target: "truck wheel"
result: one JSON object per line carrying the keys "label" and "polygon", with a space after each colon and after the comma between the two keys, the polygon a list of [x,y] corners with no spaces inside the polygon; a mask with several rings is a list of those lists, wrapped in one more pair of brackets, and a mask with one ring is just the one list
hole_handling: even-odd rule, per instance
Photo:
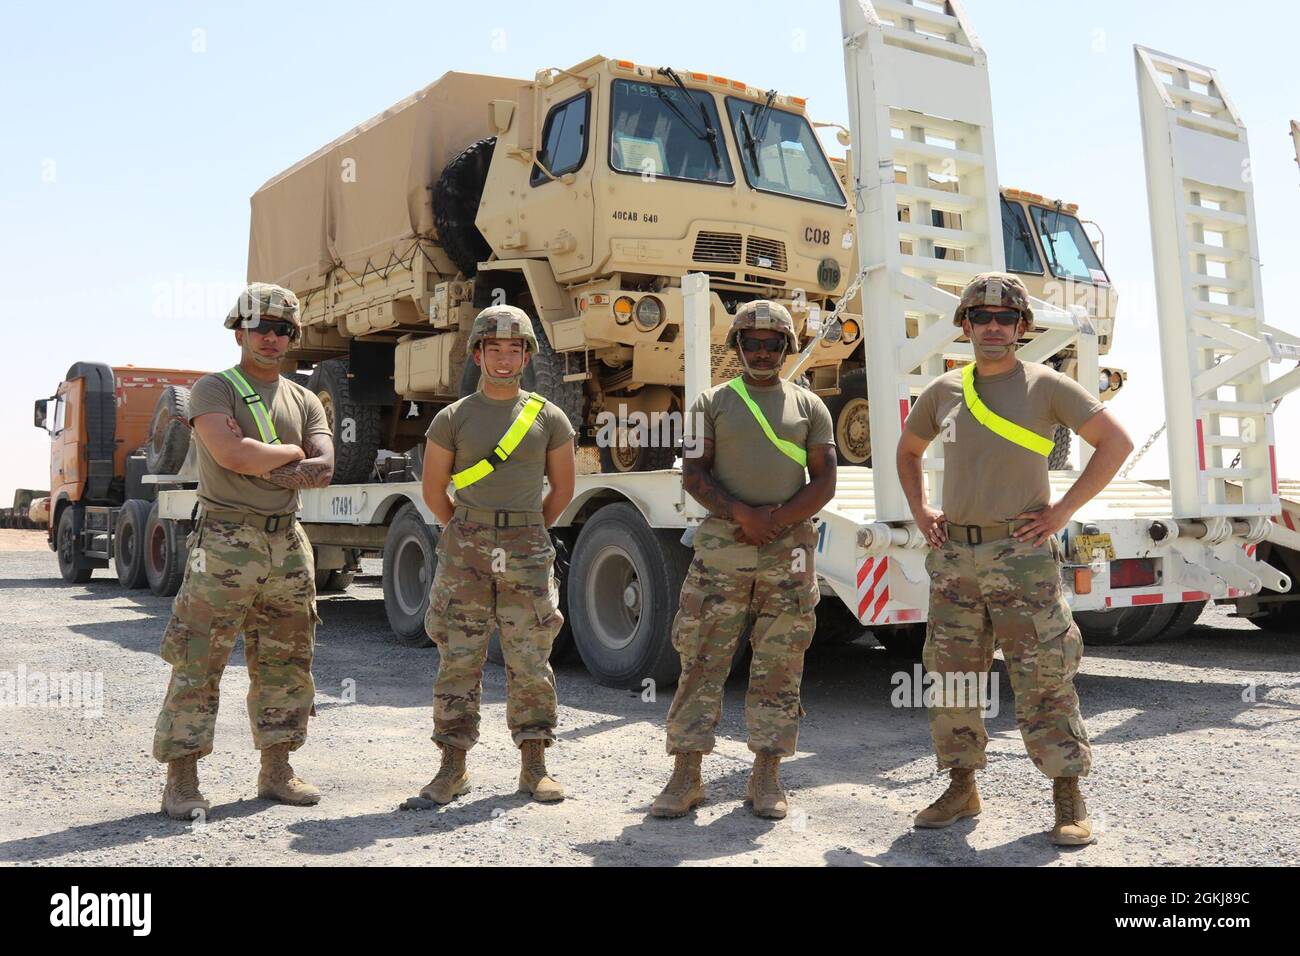
{"label": "truck wheel", "polygon": [[118,580],[123,588],[138,589],[148,586],[148,580],[145,573],[145,557],[146,527],[150,513],[150,504],[142,500],[132,499],[126,501],[117,514],[114,537],[114,561]]}
{"label": "truck wheel", "polygon": [[1072,435],[1071,431],[1065,427],[1057,424],[1054,434],[1054,447],[1048,458],[1048,470],[1065,470],[1070,468],[1070,458]]}
{"label": "truck wheel", "polygon": [[333,433],[335,452],[335,466],[332,484],[347,484],[364,482],[370,477],[380,445],[380,411],[378,406],[355,403],[351,400],[348,379],[348,359],[336,358],[321,362],[315,367],[307,386],[320,400]]}
{"label": "truck wheel", "polygon": [[1160,640],[1173,640],[1185,636],[1197,622],[1209,602],[1203,601],[1195,601],[1175,605],[1176,611],[1170,622],[1157,636]]}
{"label": "truck wheel", "polygon": [[174,596],[179,590],[183,579],[187,556],[186,542],[189,524],[159,517],[159,504],[155,501],[152,505],[145,523],[144,546],[143,552],[146,578],[150,589],[155,595],[167,597]]}
{"label": "truck wheel", "polygon": [[435,228],[439,242],[451,260],[467,278],[475,276],[479,262],[486,260],[493,250],[475,225],[475,221],[496,142],[496,137],[490,137],[471,144],[448,163],[432,190],[432,202]]}
{"label": "truck wheel", "polygon": [[864,633],[865,627],[839,598],[833,593],[823,594],[816,608],[816,629],[813,640],[813,646],[826,646],[851,643]]}
{"label": "truck wheel", "polygon": [[317,593],[338,592],[346,591],[355,578],[355,572],[347,570],[331,569],[318,569],[315,573],[315,589]]}
{"label": "truck wheel", "polygon": [[[554,639],[549,659],[551,663],[557,663],[565,659],[573,649],[572,624],[569,616],[567,592],[567,579],[569,568],[569,554],[567,546],[563,540],[552,535],[553,544],[556,550],[556,556],[553,567],[559,596],[558,601],[559,612],[566,618],[563,626]],[[504,656],[500,642],[499,630],[494,628],[487,647],[487,659],[495,665],[504,666]]]}
{"label": "truck wheel", "polygon": [[927,635],[927,626],[923,624],[904,624],[904,625],[881,627],[871,631],[873,638],[882,645],[888,655],[920,661]]}
{"label": "truck wheel", "polygon": [[1151,640],[1163,631],[1172,621],[1179,608],[1178,604],[1161,604],[1116,608],[1106,611],[1080,611],[1073,614],[1074,621],[1078,624],[1085,643],[1098,646],[1113,646],[1143,643]]}
{"label": "truck wheel", "polygon": [[871,467],[872,458],[870,427],[870,407],[867,393],[865,369],[853,369],[840,378],[840,394],[825,400],[832,419],[838,463],[844,465]]}
{"label": "truck wheel", "polygon": [[602,473],[625,473],[667,469],[672,468],[679,453],[677,448],[653,447],[640,447],[621,444],[613,447],[602,446],[598,449]]}
{"label": "truck wheel", "polygon": [[692,553],[680,543],[680,531],[650,529],[635,506],[622,502],[605,506],[585,523],[576,541],[567,587],[574,640],[586,668],[599,683],[612,687],[643,689],[643,680],[652,679],[659,688],[673,684],[680,674],[680,659],[671,642],[671,627]]}
{"label": "truck wheel", "polygon": [[145,448],[147,469],[150,474],[177,474],[182,466],[188,453],[191,437],[189,418],[190,388],[169,385],[163,388],[152,416]]}
{"label": "truck wheel", "polygon": [[57,529],[57,555],[61,576],[68,583],[82,584],[88,582],[92,575],[92,567],[83,555],[79,531],[81,523],[79,505],[70,505],[65,507],[59,519]]}
{"label": "truck wheel", "polygon": [[383,551],[383,586],[385,611],[393,634],[399,643],[413,647],[433,646],[425,630],[424,620],[428,607],[430,588],[436,569],[438,532],[425,523],[424,518],[414,504],[408,503],[398,511],[389,527]]}

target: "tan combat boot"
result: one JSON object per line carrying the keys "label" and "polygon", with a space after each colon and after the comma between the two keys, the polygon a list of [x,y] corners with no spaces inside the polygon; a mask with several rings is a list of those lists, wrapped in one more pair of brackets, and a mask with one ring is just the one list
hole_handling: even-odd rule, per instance
{"label": "tan combat boot", "polygon": [[664,789],[652,804],[651,813],[654,817],[671,818],[684,816],[696,806],[703,803],[705,798],[701,775],[702,752],[685,752],[675,754],[675,764],[673,774]]}
{"label": "tan combat boot", "polygon": [[470,789],[469,777],[466,770],[466,751],[448,744],[438,743],[443,755],[437,775],[419,792],[422,798],[445,805]]}
{"label": "tan combat boot", "polygon": [[519,792],[529,792],[537,802],[552,802],[564,800],[565,794],[564,787],[548,774],[545,762],[546,741],[537,739],[524,740],[521,749],[521,770],[518,786]]}
{"label": "tan combat boot", "polygon": [[773,819],[784,819],[787,814],[787,800],[779,778],[779,764],[782,757],[778,755],[760,753],[755,755],[755,759],[747,790],[748,800],[752,805],[752,812],[759,817]]}
{"label": "tan combat boot", "polygon": [[914,826],[922,828],[940,828],[948,826],[962,818],[978,815],[982,809],[975,781],[975,770],[966,768],[952,768],[950,772],[950,784],[943,794],[933,803],[914,817]]}
{"label": "tan combat boot", "polygon": [[290,744],[284,743],[271,746],[261,751],[261,770],[258,777],[257,794],[259,798],[274,800],[290,805],[301,806],[313,805],[319,802],[321,794],[318,789],[296,776],[289,762]]}
{"label": "tan combat boot", "polygon": [[1055,825],[1051,832],[1052,842],[1057,845],[1071,846],[1091,844],[1094,840],[1084,798],[1078,786],[1078,777],[1060,777],[1053,779],[1053,792],[1055,807]]}
{"label": "tan combat boot", "polygon": [[197,770],[198,755],[192,754],[167,762],[168,776],[162,799],[162,811],[172,818],[182,820],[191,820],[196,810],[206,814],[210,809],[210,805],[199,789]]}

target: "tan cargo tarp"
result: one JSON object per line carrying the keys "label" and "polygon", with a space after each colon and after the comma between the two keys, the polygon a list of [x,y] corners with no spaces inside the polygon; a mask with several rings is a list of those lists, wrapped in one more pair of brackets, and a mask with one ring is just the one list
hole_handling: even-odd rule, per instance
{"label": "tan cargo tarp", "polygon": [[322,287],[330,270],[339,264],[358,277],[368,264],[381,269],[394,257],[407,255],[415,237],[435,237],[430,190],[448,161],[472,142],[492,135],[488,103],[494,99],[517,99],[525,80],[452,72],[333,141],[264,184],[251,198],[248,281],[276,282],[302,294]]}

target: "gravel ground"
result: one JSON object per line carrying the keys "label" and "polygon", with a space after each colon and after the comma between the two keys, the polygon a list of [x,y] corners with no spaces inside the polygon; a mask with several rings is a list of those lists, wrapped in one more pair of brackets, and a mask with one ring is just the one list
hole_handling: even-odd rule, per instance
{"label": "gravel ground", "polygon": [[943,831],[913,831],[909,816],[940,792],[923,709],[892,707],[893,674],[911,672],[911,662],[889,656],[866,635],[849,645],[815,649],[807,663],[799,754],[782,765],[793,812],[785,822],[759,821],[742,803],[750,756],[744,741],[743,682],[731,681],[716,752],[704,762],[708,801],[694,816],[670,822],[648,817],[648,806],[671,770],[663,740],[670,690],[653,699],[596,685],[576,658],[559,665],[560,738],[548,761],[571,795],[562,805],[536,806],[514,792],[518,758],[505,729],[503,672],[490,664],[485,678],[482,743],[469,756],[474,790],[441,810],[399,811],[436,770],[429,705],[437,652],[389,643],[378,577],[363,577],[344,595],[323,596],[315,668],[318,715],[294,766],[326,793],[316,808],[288,808],[255,799],[256,762],[243,705],[248,680],[240,649],[227,668],[215,753],[199,765],[213,814],[203,828],[170,821],[158,812],[164,772],[150,757],[151,734],[169,670],[156,653],[171,602],[144,591],[125,592],[102,570],[86,587],[63,584],[40,532],[2,531],[0,580],[9,628],[0,646],[0,677],[79,671],[103,674],[103,710],[31,706],[0,709],[0,861],[9,864],[758,864],[905,865],[1295,864],[1300,861],[1300,747],[1294,727],[1300,712],[1300,636],[1260,631],[1225,608],[1210,608],[1190,635],[1175,643],[1088,651],[1078,683],[1097,767],[1084,786],[1100,842],[1088,848],[1057,850],[1043,834],[1051,822],[1050,786],[1024,755],[1001,662],[1001,710],[990,722],[989,768],[979,776],[985,812]]}

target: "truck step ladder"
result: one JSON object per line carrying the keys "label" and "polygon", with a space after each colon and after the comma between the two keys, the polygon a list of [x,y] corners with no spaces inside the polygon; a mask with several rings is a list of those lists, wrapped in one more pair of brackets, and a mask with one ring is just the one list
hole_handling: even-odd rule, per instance
{"label": "truck step ladder", "polygon": [[[858,230],[863,312],[870,335],[866,364],[873,447],[884,450],[873,482],[877,519],[888,523],[911,520],[891,459],[914,395],[945,371],[945,357],[972,359],[973,352],[951,320],[962,287],[978,273],[1003,270],[1005,265],[987,57],[959,1],[840,0],[853,162],[851,181]],[[1097,387],[1097,338],[1082,309],[1067,311],[1033,299],[1038,338],[1026,346],[1025,361],[1042,361],[1077,339],[1079,343],[1079,381],[1095,392]],[[930,501],[940,503],[941,442],[923,464],[930,479]],[[953,214],[950,228],[933,225],[935,212]]]}
{"label": "truck step ladder", "polygon": [[[1280,508],[1273,419],[1274,402],[1300,385],[1300,367],[1270,382],[1269,363],[1300,360],[1300,338],[1265,324],[1249,150],[1245,126],[1213,69],[1137,45],[1135,52],[1155,270],[1173,512],[1180,519],[1248,518],[1278,515]],[[1230,494],[1229,482],[1241,486]],[[1230,463],[1239,452],[1239,467]]]}

